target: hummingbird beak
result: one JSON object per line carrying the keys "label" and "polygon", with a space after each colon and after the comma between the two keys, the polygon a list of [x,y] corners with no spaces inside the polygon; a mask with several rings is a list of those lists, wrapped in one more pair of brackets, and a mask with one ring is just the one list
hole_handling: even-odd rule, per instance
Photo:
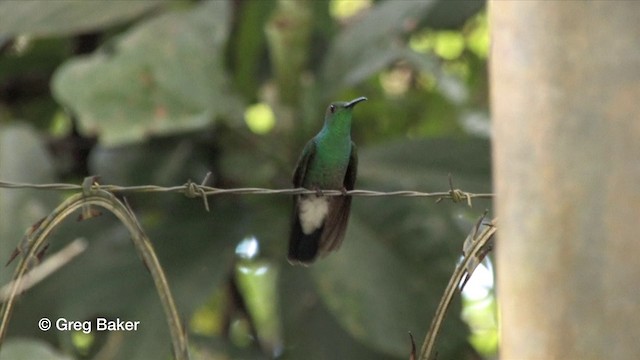
{"label": "hummingbird beak", "polygon": [[364,101],[368,100],[367,99],[366,97],[359,97],[357,98],[352,100],[348,102],[345,106],[345,108],[351,108],[358,103]]}

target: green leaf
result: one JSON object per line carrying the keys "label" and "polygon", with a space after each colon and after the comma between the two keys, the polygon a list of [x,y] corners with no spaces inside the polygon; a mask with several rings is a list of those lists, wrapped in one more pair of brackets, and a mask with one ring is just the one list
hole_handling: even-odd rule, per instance
{"label": "green leaf", "polygon": [[49,344],[41,340],[21,339],[7,339],[2,348],[2,359],[23,360],[31,360],[35,359],[42,360],[71,360],[73,357],[59,353]]}
{"label": "green leaf", "polygon": [[326,97],[330,97],[344,87],[356,84],[399,58],[405,48],[405,44],[397,38],[407,31],[404,27],[408,24],[417,23],[424,14],[434,5],[434,1],[386,1],[378,3],[360,20],[340,33],[333,41],[325,59],[320,77]]}
{"label": "green leaf", "polygon": [[444,0],[438,0],[432,10],[424,17],[422,24],[423,26],[435,29],[459,29],[471,17],[482,9],[485,5],[485,0],[479,0],[456,1]]}
{"label": "green leaf", "polygon": [[434,192],[439,191],[448,191],[448,174],[452,174],[454,186],[470,192],[490,192],[490,163],[491,157],[489,143],[485,140],[470,138],[456,139],[427,139],[410,141],[404,140],[398,140],[361,151],[360,158],[358,187],[369,185],[376,188],[381,187],[397,190],[402,189],[411,189]]}
{"label": "green leaf", "polygon": [[[314,288],[314,281],[308,269],[287,265],[282,268],[280,286],[282,313],[284,322],[285,338],[285,353],[287,359],[306,359],[310,360],[339,359],[358,359],[377,360],[394,359],[395,357],[380,353],[356,340],[351,333],[343,328],[335,317],[322,302]],[[407,355],[409,350],[409,343],[407,334],[406,342]]]}
{"label": "green leaf", "polygon": [[265,0],[261,1],[247,1],[241,3],[243,16],[239,17],[237,26],[233,37],[230,42],[230,51],[233,58],[231,65],[234,71],[234,82],[246,99],[251,100],[255,97],[256,91],[260,84],[259,71],[264,62],[266,37],[265,37],[264,26],[273,7],[274,7],[275,0]]}
{"label": "green leaf", "polygon": [[71,60],[62,66],[55,74],[52,85],[55,97],[77,114],[81,131],[87,134],[99,135],[101,143],[113,145],[140,141],[151,135],[168,134],[203,128],[210,125],[218,117],[233,117],[240,119],[241,114],[238,100],[230,90],[223,64],[223,52],[229,29],[229,3],[220,1],[203,2],[188,11],[176,11],[142,23],[116,40],[112,53],[105,50],[90,56]]}
{"label": "green leaf", "polygon": [[[49,253],[54,253],[76,237],[85,237],[89,243],[87,250],[67,265],[22,296],[9,326],[11,333],[29,334],[34,337],[51,337],[67,351],[74,351],[70,333],[58,331],[43,333],[36,328],[37,320],[44,316],[54,319],[63,317],[69,320],[86,320],[99,316],[141,322],[138,331],[122,333],[122,338],[115,357],[125,359],[161,359],[171,355],[171,347],[167,322],[150,275],[138,255],[124,226],[105,210],[101,209],[103,216],[76,223],[74,215],[55,230],[50,240]],[[201,199],[192,199],[175,194],[126,194],[127,199],[145,231],[149,236],[164,269],[180,315],[187,325],[193,311],[204,303],[225,281],[232,268],[233,248],[246,234],[244,225],[250,212],[238,198],[224,197],[209,198],[211,213],[205,212]],[[201,177],[206,169],[207,151],[177,137],[173,142],[168,139],[153,141],[149,144],[114,148],[96,147],[90,159],[91,172],[103,174],[101,184],[162,184],[184,182],[188,176]],[[98,347],[112,334],[91,332]]]}
{"label": "green leaf", "polygon": [[[54,179],[51,161],[40,140],[32,128],[23,124],[17,124],[0,126],[0,178],[3,181],[35,183],[51,183]],[[0,244],[0,267],[4,265],[24,235],[25,230],[42,218],[54,207],[57,200],[56,194],[32,189],[0,189]],[[12,266],[4,271],[0,271],[0,284],[5,284],[10,280],[13,268],[18,261],[14,260]]]}
{"label": "green leaf", "polygon": [[[85,236],[91,244],[83,254],[22,297],[10,324],[10,330],[34,332],[37,318],[44,316],[54,319],[63,317],[69,320],[89,320],[97,316],[141,322],[138,331],[125,333],[117,350],[117,358],[130,359],[164,358],[172,354],[167,322],[150,275],[139,258],[124,227],[105,211],[102,216],[83,223],[67,221],[51,240],[51,251],[56,252],[70,237]],[[173,200],[165,211],[158,210],[138,197],[128,197],[143,227],[151,239],[162,265],[182,319],[187,323],[190,316],[225,280],[231,265],[233,247],[242,237],[240,222],[243,218],[241,208],[229,200],[212,202],[212,213],[206,213],[194,199],[177,198]],[[68,351],[72,350],[70,332],[53,332]],[[100,343],[107,334],[94,332],[96,342]],[[51,302],[51,293],[59,294]]]}
{"label": "green leaf", "polygon": [[50,1],[46,0],[31,0],[27,1],[6,1],[0,2],[0,34],[7,36],[13,36],[24,34],[39,36],[60,36],[93,31],[115,25],[134,18],[157,7],[163,6],[166,0],[141,0],[125,3],[118,1],[85,1],[63,0]]}
{"label": "green leaf", "polygon": [[344,87],[352,86],[383,69],[395,61],[406,58],[407,54],[406,37],[420,26],[436,28],[449,28],[462,25],[466,20],[481,9],[484,2],[480,0],[468,2],[456,1],[432,0],[430,1],[387,1],[379,2],[360,19],[340,33],[333,41],[324,61],[321,74],[319,78],[327,100]]}
{"label": "green leaf", "polygon": [[[458,228],[458,218],[480,210],[468,210],[465,204],[435,203],[433,199],[396,198],[356,198],[346,239],[340,251],[318,262],[312,269],[312,274],[322,298],[340,324],[354,337],[371,347],[390,355],[401,356],[408,354],[407,332],[411,331],[420,340],[426,333],[438,302],[461,253],[465,230]],[[483,191],[490,188],[489,148],[485,141],[424,140],[400,142],[362,151],[360,166],[361,172],[358,188],[373,188],[381,190],[425,188],[430,191],[448,191],[447,173],[453,173],[455,185],[470,191]],[[459,318],[460,305],[458,301],[450,311],[438,347],[439,354],[444,358],[462,358],[468,347],[466,336],[468,331]]]}
{"label": "green leaf", "polygon": [[309,57],[309,49],[313,19],[312,6],[311,2],[279,1],[277,5],[265,27],[271,62],[278,87],[280,101],[286,104],[295,105],[299,97],[301,88],[301,75]]}

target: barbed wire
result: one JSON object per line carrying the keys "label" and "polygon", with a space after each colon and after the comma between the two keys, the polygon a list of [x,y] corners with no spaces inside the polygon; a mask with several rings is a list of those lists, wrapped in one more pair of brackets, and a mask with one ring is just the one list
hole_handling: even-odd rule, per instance
{"label": "barbed wire", "polygon": [[[437,202],[447,199],[457,202],[466,200],[471,207],[471,199],[493,199],[493,193],[472,193],[453,188],[451,177],[449,178],[450,190],[442,192],[426,192],[409,190],[391,191],[354,190],[345,191],[337,190],[311,190],[303,188],[275,189],[253,187],[235,188],[218,188],[205,185],[211,174],[207,174],[201,185],[190,180],[182,185],[169,187],[152,185],[125,186],[102,184],[97,183],[98,177],[88,177],[83,184],[58,183],[38,184],[18,182],[0,181],[0,188],[17,189],[30,189],[64,191],[80,190],[85,192],[91,189],[103,190],[115,193],[180,193],[190,197],[201,197],[206,200],[207,196],[228,195],[303,195],[344,196],[383,197],[381,196],[415,197],[437,198]],[[205,201],[205,207],[208,207]]]}

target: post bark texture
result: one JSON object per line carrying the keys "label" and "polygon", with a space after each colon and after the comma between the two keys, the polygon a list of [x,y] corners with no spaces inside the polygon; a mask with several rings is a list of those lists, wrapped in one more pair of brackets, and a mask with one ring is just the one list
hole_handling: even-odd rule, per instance
{"label": "post bark texture", "polygon": [[640,359],[640,1],[492,1],[489,5],[489,18],[492,34],[490,69],[496,211],[499,219],[497,254],[498,297],[501,311],[501,359]]}

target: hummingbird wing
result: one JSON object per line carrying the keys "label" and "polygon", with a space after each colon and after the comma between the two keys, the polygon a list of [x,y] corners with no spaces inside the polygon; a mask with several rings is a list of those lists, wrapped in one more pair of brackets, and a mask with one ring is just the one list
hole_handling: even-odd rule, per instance
{"label": "hummingbird wing", "polygon": [[[322,256],[326,255],[329,252],[337,250],[340,246],[344,238],[348,222],[352,197],[350,196],[333,196],[329,198],[329,211],[323,227],[323,231],[320,238],[319,251]],[[345,190],[353,190],[357,174],[357,167],[358,163],[357,150],[355,143],[351,141],[351,152],[348,166],[345,175],[343,186]]]}
{"label": "hummingbird wing", "polygon": [[[320,238],[322,231],[322,227],[318,228],[310,234],[305,234],[302,229],[299,211],[299,202],[302,195],[294,195],[293,200],[293,209],[291,231],[289,242],[288,260],[292,263],[298,263],[307,264],[312,262],[317,255]],[[313,138],[306,145],[299,159],[293,175],[293,186],[296,188],[302,187],[307,170],[308,165],[314,158],[316,151],[316,145]]]}
{"label": "hummingbird wing", "polygon": [[312,161],[314,156],[316,152],[316,148],[315,139],[311,139],[305,146],[301,155],[297,163],[293,176],[293,186],[296,188],[303,187],[304,178],[307,172],[307,168],[308,164]]}

